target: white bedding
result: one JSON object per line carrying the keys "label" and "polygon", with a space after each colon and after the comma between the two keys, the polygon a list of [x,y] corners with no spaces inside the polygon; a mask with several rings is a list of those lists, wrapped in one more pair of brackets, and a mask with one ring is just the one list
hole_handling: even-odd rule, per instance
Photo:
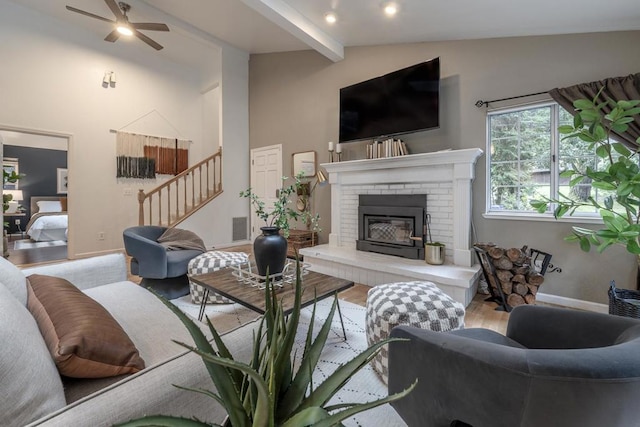
{"label": "white bedding", "polygon": [[67,240],[68,216],[67,214],[63,214],[59,215],[48,215],[37,218],[31,225],[27,232],[31,239],[37,241]]}

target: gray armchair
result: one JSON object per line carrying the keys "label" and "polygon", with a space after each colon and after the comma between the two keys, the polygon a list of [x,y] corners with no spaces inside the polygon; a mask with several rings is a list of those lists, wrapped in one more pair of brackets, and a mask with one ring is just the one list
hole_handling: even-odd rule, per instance
{"label": "gray armchair", "polygon": [[392,342],[389,351],[389,393],[395,393],[405,388],[418,378],[417,388],[405,398],[391,404],[409,426],[432,427],[469,424],[474,427],[555,426],[569,427],[640,426],[640,416],[636,405],[640,396],[640,320],[604,314],[541,306],[518,306],[511,311],[506,336],[487,329],[467,329],[443,333],[403,326],[394,328],[391,337],[409,338],[410,342]]}
{"label": "gray armchair", "polygon": [[132,274],[137,275],[143,278],[141,285],[152,288],[164,296],[171,299],[188,294],[189,286],[187,275],[188,264],[191,259],[203,253],[203,251],[190,249],[176,250],[170,250],[156,241],[167,231],[167,227],[155,226],[136,226],[125,229],[123,233],[124,246],[127,254],[131,256],[130,268]]}

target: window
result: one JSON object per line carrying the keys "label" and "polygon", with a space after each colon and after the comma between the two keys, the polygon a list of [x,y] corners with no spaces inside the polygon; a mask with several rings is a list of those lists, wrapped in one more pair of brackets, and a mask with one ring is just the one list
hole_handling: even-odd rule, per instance
{"label": "window", "polygon": [[[553,199],[571,198],[577,200],[585,200],[590,196],[602,201],[608,193],[594,188],[584,181],[570,190],[568,178],[560,177],[561,172],[568,169],[583,170],[590,167],[596,170],[605,166],[586,143],[576,138],[564,139],[557,133],[558,126],[573,123],[573,116],[556,103],[548,102],[513,109],[492,111],[488,116],[488,182],[487,213],[514,215],[524,214],[539,215],[531,205],[529,201],[547,197]],[[591,216],[597,214],[593,208],[585,207],[577,211],[573,216]],[[552,217],[553,205],[546,215]]]}

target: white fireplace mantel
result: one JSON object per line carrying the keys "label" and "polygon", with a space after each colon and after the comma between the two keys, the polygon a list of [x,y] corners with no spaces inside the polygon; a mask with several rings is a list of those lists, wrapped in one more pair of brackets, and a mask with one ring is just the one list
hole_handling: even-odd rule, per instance
{"label": "white fireplace mantel", "polygon": [[475,166],[477,159],[484,153],[480,148],[451,150],[387,158],[358,160],[333,163],[325,163],[320,165],[328,171],[331,188],[331,231],[328,245],[336,247],[350,247],[356,245],[345,224],[354,219],[349,211],[353,208],[345,198],[345,194],[362,193],[377,191],[405,193],[410,192],[421,192],[423,187],[436,184],[448,189],[452,193],[442,197],[448,201],[445,206],[438,206],[439,211],[447,210],[452,222],[452,260],[452,264],[469,267],[473,265],[473,255],[470,245],[470,231],[472,204],[472,182],[475,176]]}

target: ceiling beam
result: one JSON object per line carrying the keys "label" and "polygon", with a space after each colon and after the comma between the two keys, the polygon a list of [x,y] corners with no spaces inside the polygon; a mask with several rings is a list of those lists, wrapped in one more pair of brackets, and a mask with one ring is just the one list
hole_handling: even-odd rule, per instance
{"label": "ceiling beam", "polygon": [[242,2],[260,14],[332,61],[337,62],[344,59],[344,46],[327,34],[283,0],[242,0]]}

